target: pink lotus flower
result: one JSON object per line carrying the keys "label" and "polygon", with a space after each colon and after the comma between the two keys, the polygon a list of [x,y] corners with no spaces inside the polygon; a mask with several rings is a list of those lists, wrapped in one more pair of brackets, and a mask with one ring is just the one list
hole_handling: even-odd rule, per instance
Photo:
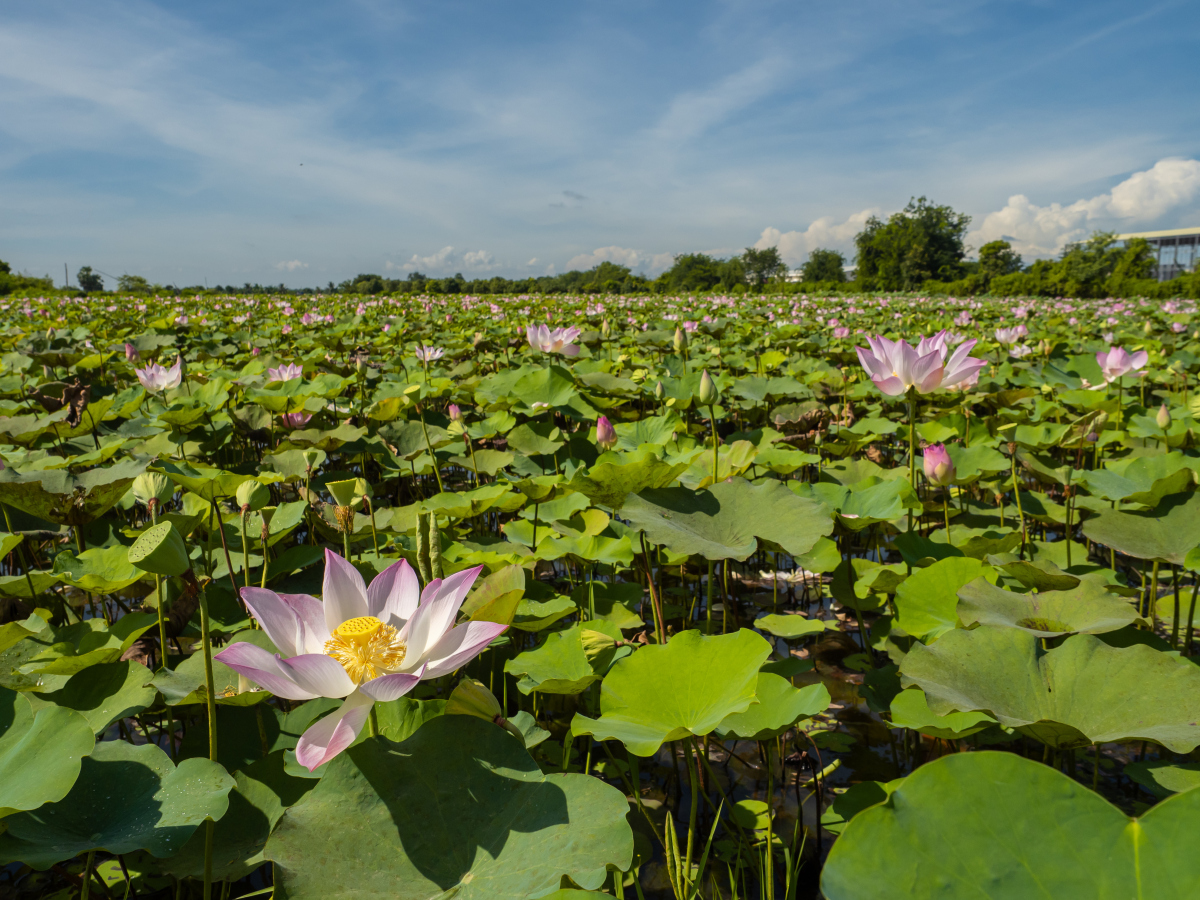
{"label": "pink lotus flower", "polygon": [[309,422],[312,418],[312,414],[305,412],[293,412],[280,415],[283,426],[289,429],[293,429],[300,428]]}
{"label": "pink lotus flower", "polygon": [[529,344],[533,349],[548,353],[559,353],[565,356],[574,357],[578,355],[580,348],[572,343],[581,334],[580,329],[576,327],[549,329],[548,325],[544,324],[540,326],[528,325],[527,330],[527,339]]}
{"label": "pink lotus flower", "polygon": [[449,404],[447,412],[449,417],[452,422],[462,423],[464,418],[460,408],[457,404],[453,403]]}
{"label": "pink lotus flower", "polygon": [[900,396],[912,388],[923,394],[942,388],[950,388],[960,384],[971,384],[985,364],[984,360],[973,358],[968,355],[978,341],[973,339],[962,343],[947,360],[948,351],[944,330],[931,338],[922,338],[916,349],[903,340],[893,342],[881,336],[866,337],[871,350],[856,348],[860,362],[880,392],[890,396]]}
{"label": "pink lotus flower", "polygon": [[147,391],[157,394],[164,390],[176,388],[180,385],[182,378],[182,360],[179,356],[174,365],[168,369],[152,362],[143,369],[134,369],[140,382]]}
{"label": "pink lotus flower", "polygon": [[417,359],[423,363],[433,362],[443,357],[445,352],[444,348],[438,348],[426,345],[424,346],[419,346],[414,350]]}
{"label": "pink lotus flower", "polygon": [[850,328],[842,326],[844,327],[838,327],[833,330],[833,334],[834,338],[841,339],[848,337],[850,334]]}
{"label": "pink lotus flower", "polygon": [[133,362],[137,362],[141,360],[141,357],[139,352],[135,346],[129,343],[125,343],[124,348],[127,361]]}
{"label": "pink lotus flower", "polygon": [[1022,337],[1026,336],[1029,333],[1027,327],[1023,325],[1018,325],[1014,327],[995,329],[995,337],[998,342],[1002,344],[1009,345],[1014,343]]}
{"label": "pink lotus flower", "polygon": [[1176,334],[1183,333],[1186,329],[1186,325],[1182,323],[1178,322],[1173,322],[1170,327],[1171,331]]}
{"label": "pink lotus flower", "polygon": [[312,771],[349,747],[360,733],[374,703],[391,701],[411,691],[421,681],[449,674],[479,655],[507,626],[491,622],[471,621],[455,626],[456,614],[483,567],[478,566],[429,583],[422,592],[417,576],[405,560],[389,566],[367,586],[356,568],[328,549],[321,602],[308,595],[282,594],[259,588],[244,588],[242,598],[281,653],[273,654],[246,641],[232,644],[214,657],[268,691],[292,701],[321,697],[345,699],[340,708],[306,729],[296,748],[297,761]]}
{"label": "pink lotus flower", "polygon": [[943,444],[936,444],[926,447],[922,459],[922,465],[926,478],[932,485],[945,486],[954,482],[956,472],[954,463]]}
{"label": "pink lotus flower", "polygon": [[618,437],[612,425],[605,415],[600,415],[597,421],[596,432],[596,443],[603,450],[607,451],[612,449],[618,441]]}
{"label": "pink lotus flower", "polygon": [[303,367],[298,365],[289,363],[276,367],[270,367],[266,370],[269,381],[276,381],[285,382],[293,379],[302,377],[303,373]]}
{"label": "pink lotus flower", "polygon": [[1148,361],[1148,352],[1143,350],[1130,354],[1122,348],[1114,346],[1107,352],[1101,351],[1096,354],[1096,358],[1106,382],[1111,383],[1130,373],[1136,373],[1145,367]]}

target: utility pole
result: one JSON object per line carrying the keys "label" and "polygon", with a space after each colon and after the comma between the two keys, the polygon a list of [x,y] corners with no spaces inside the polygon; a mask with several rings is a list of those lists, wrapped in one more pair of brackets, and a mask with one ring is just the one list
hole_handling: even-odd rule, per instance
{"label": "utility pole", "polygon": [[64,288],[69,287],[68,267],[64,261]]}

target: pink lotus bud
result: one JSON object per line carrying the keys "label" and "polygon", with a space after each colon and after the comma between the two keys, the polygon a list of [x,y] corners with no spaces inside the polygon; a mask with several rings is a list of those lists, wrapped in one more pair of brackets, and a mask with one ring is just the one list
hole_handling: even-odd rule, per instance
{"label": "pink lotus bud", "polygon": [[452,422],[461,423],[464,418],[460,408],[455,404],[451,403],[448,407],[448,413],[449,417]]}
{"label": "pink lotus bud", "polygon": [[956,475],[955,466],[943,444],[935,444],[927,447],[923,456],[923,468],[926,478],[932,485],[945,486],[953,483]]}
{"label": "pink lotus bud", "polygon": [[618,439],[615,430],[606,416],[601,415],[597,421],[596,432],[596,444],[604,450],[611,450],[616,444]]}
{"label": "pink lotus bud", "polygon": [[129,343],[125,343],[125,354],[129,362],[136,362],[141,360],[140,354],[136,347]]}

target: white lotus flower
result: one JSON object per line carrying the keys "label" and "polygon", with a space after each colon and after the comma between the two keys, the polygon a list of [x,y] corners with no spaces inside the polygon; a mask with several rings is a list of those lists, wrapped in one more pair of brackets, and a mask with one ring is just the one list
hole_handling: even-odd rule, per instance
{"label": "white lotus flower", "polygon": [[156,394],[168,389],[173,389],[180,385],[182,377],[182,358],[177,358],[175,364],[168,369],[152,362],[143,369],[134,369],[140,382],[146,390]]}
{"label": "white lotus flower", "polygon": [[580,329],[576,327],[549,329],[548,325],[544,324],[540,326],[528,325],[527,330],[527,338],[530,345],[533,349],[548,353],[559,353],[565,356],[574,357],[578,355],[580,348],[572,343],[581,333]]}

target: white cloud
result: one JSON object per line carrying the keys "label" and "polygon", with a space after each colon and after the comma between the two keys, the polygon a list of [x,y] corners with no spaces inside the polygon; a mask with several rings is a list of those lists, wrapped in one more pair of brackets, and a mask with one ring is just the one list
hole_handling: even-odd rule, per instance
{"label": "white cloud", "polygon": [[1002,209],[988,214],[982,220],[978,229],[968,233],[968,243],[977,248],[990,241],[1002,239],[1009,240],[1020,253],[1027,256],[1055,256],[1067,243],[1081,239],[1098,229],[1131,230],[1172,213],[1178,213],[1195,206],[1200,197],[1200,160],[1171,158],[1161,160],[1148,170],[1135,173],[1110,191],[1066,205],[1055,203],[1039,207],[1022,194],[1012,196]]}
{"label": "white cloud", "polygon": [[785,262],[794,268],[803,263],[811,251],[818,248],[842,250],[849,256],[853,256],[853,239],[861,230],[870,216],[879,214],[879,209],[872,208],[855,213],[840,223],[835,223],[833,217],[828,216],[815,220],[806,230],[783,232],[773,227],[765,228],[755,246],[758,250],[777,246]]}
{"label": "white cloud", "polygon": [[308,263],[303,262],[297,259],[287,261],[283,261],[276,263],[275,268],[281,271],[286,271],[291,272],[308,267]]}
{"label": "white cloud", "polygon": [[656,274],[670,267],[674,260],[673,255],[668,253],[655,254],[614,245],[598,248],[591,253],[578,255],[569,260],[566,266],[566,270],[589,270],[606,261],[626,266],[635,271],[644,271],[650,274]]}
{"label": "white cloud", "polygon": [[489,252],[482,250],[466,252],[463,256],[463,262],[465,267],[469,269],[489,269],[494,268],[496,264],[493,256]]}
{"label": "white cloud", "polygon": [[526,265],[531,267],[535,265],[538,261],[538,257],[533,257],[528,261]]}
{"label": "white cloud", "polygon": [[444,268],[454,252],[453,246],[447,246],[433,254],[426,256],[413,255],[408,262],[398,267],[403,270],[432,269],[437,270]]}

